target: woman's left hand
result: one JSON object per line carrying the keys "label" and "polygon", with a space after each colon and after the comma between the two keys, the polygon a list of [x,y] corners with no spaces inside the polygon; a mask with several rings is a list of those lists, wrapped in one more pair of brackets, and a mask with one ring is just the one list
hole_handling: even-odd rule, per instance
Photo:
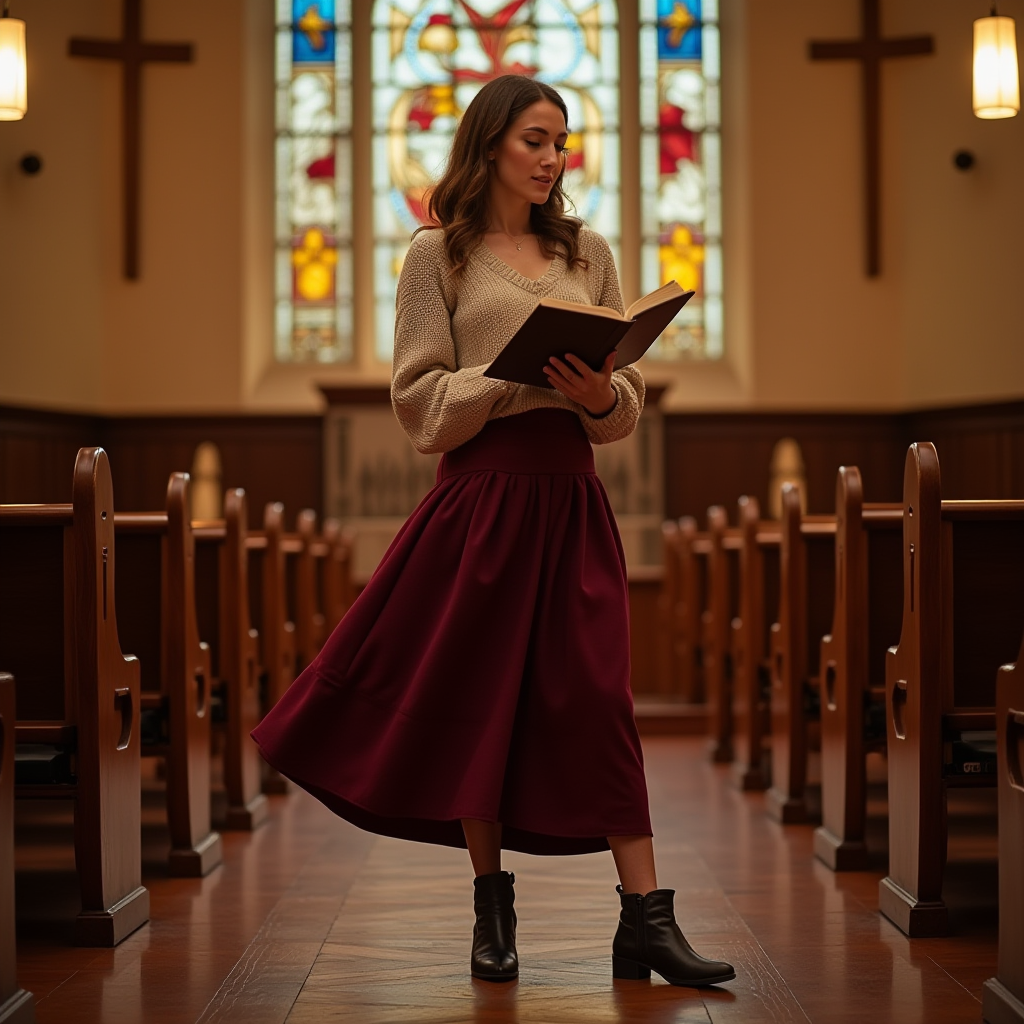
{"label": "woman's left hand", "polygon": [[609,355],[600,370],[594,371],[584,362],[573,354],[567,354],[565,363],[556,357],[551,358],[544,371],[555,389],[573,401],[583,406],[591,415],[600,416],[611,411],[617,400],[617,395],[611,384],[611,380],[616,354],[614,350]]}

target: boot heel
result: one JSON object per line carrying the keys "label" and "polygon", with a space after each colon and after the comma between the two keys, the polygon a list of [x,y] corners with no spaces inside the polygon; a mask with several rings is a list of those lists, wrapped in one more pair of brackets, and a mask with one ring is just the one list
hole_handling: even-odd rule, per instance
{"label": "boot heel", "polygon": [[613,955],[612,958],[613,978],[624,980],[640,980],[649,979],[651,975],[651,969],[647,966],[634,961]]}

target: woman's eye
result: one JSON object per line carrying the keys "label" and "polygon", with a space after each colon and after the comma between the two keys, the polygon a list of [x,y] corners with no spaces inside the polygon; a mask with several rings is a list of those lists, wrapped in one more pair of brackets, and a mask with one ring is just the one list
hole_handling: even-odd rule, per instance
{"label": "woman's eye", "polygon": [[535,141],[525,140],[527,145],[534,148],[539,147],[540,143]]}

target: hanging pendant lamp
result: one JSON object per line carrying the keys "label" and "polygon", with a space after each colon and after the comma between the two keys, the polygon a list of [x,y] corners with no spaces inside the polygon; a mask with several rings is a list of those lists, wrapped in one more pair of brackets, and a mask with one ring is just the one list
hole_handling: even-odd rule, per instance
{"label": "hanging pendant lamp", "polygon": [[10,121],[23,119],[27,110],[27,87],[25,22],[9,16],[9,0],[5,0],[0,18],[0,121]]}
{"label": "hanging pendant lamp", "polygon": [[976,116],[985,119],[997,119],[1015,116],[1020,108],[1019,74],[1014,22],[1012,18],[998,15],[994,3],[991,16],[974,20],[973,97],[973,108]]}

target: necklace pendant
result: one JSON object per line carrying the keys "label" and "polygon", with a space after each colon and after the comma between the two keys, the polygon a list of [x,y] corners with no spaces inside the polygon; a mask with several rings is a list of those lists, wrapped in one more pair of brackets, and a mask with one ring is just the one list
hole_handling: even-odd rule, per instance
{"label": "necklace pendant", "polygon": [[517,243],[516,245],[517,251],[521,251],[522,249],[522,247],[520,243]]}

